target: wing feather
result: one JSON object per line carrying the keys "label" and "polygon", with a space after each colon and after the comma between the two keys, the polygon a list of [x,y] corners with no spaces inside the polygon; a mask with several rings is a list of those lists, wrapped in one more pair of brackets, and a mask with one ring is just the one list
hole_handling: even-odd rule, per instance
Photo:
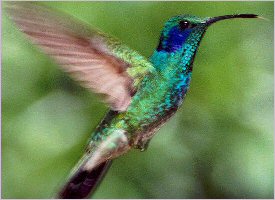
{"label": "wing feather", "polygon": [[91,90],[105,95],[105,99],[110,105],[113,110],[125,111],[129,105],[134,91],[138,89],[139,84],[146,74],[152,72],[154,68],[149,61],[117,40],[98,31],[91,29],[83,23],[75,20],[69,16],[56,12],[44,6],[31,2],[6,2],[6,9],[8,14],[22,32],[24,32],[31,41],[39,46],[43,51],[54,59],[61,67],[65,71],[74,79],[78,81],[82,86]]}

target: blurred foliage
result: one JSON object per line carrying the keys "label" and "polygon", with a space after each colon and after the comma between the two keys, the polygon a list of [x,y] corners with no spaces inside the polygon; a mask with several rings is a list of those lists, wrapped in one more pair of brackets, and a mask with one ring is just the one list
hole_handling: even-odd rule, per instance
{"label": "blurred foliage", "polygon": [[[209,28],[202,42],[194,63],[194,71],[190,90],[182,107],[175,116],[159,131],[152,141],[147,151],[143,153],[133,150],[115,161],[106,177],[96,192],[94,198],[273,198],[273,156],[273,48],[274,44],[273,35],[273,2],[76,2],[47,2],[46,4],[64,11],[117,37],[134,49],[149,57],[157,45],[160,32],[164,22],[172,16],[187,13],[204,17],[238,13],[256,13],[270,20],[242,19],[228,20],[215,24]],[[100,102],[99,98],[79,86],[66,76],[51,59],[42,53],[24,37],[4,14],[2,22],[2,51],[2,198],[51,198],[65,180],[69,172],[79,158],[92,131],[102,118],[107,110],[106,106]]]}

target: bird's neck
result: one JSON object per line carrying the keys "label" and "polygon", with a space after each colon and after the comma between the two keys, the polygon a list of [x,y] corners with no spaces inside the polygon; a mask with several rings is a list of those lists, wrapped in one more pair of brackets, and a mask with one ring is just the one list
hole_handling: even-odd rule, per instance
{"label": "bird's neck", "polygon": [[151,61],[155,68],[157,72],[160,76],[156,76],[168,85],[170,89],[167,89],[168,95],[170,99],[172,107],[178,107],[181,103],[183,99],[189,88],[192,72],[192,67],[195,55],[200,42],[203,36],[204,32],[203,30],[195,35],[190,35],[183,45],[174,52],[160,51],[156,50],[152,56]]}
{"label": "bird's neck", "polygon": [[167,75],[173,76],[175,74],[181,73],[185,74],[189,72],[192,72],[192,65],[196,51],[197,50],[194,50],[193,46],[188,44],[184,44],[184,47],[179,51],[175,52],[155,51],[153,55],[151,57],[151,61],[153,65],[157,70],[158,71],[163,74],[168,73]]}
{"label": "bird's neck", "polygon": [[[163,73],[168,73],[172,76],[178,74],[178,73],[185,74],[192,72],[192,66],[197,49],[202,38],[204,34],[205,30],[202,29],[195,32],[192,32],[181,46],[178,46],[178,42],[174,40],[175,44],[175,47],[172,46],[168,51],[164,49],[158,47],[153,54],[150,59],[150,60],[154,66],[157,70]],[[159,47],[161,43],[165,43],[164,41],[160,40],[160,42]],[[173,51],[169,50],[173,49]]]}

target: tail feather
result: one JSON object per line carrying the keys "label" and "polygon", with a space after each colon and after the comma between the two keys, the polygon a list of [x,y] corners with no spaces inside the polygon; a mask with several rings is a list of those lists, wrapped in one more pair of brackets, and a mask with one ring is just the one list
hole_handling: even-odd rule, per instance
{"label": "tail feather", "polygon": [[72,199],[79,198],[85,198],[89,195],[95,190],[97,185],[98,185],[110,166],[112,161],[111,160],[124,153],[128,151],[130,147],[127,136],[127,132],[121,129],[116,129],[111,132],[104,140],[97,142],[91,141],[88,146],[85,153],[77,164],[72,171],[71,175],[69,180],[63,188],[58,195],[58,197],[63,199],[68,198]]}
{"label": "tail feather", "polygon": [[97,167],[91,171],[84,170],[81,168],[74,174],[60,192],[57,198],[64,199],[78,199],[85,198],[89,195],[93,193],[100,182],[104,177],[112,162],[113,161],[109,160],[101,164]]}

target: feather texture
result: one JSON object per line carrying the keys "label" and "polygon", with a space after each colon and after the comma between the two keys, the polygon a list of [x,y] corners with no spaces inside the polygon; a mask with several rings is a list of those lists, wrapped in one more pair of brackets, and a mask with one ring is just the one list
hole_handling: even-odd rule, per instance
{"label": "feather texture", "polygon": [[79,82],[82,86],[95,92],[105,95],[105,99],[110,105],[113,110],[121,111],[125,111],[131,102],[132,96],[137,89],[140,82],[146,74],[154,69],[149,61],[137,53],[126,46],[122,45],[118,40],[95,30],[91,29],[82,22],[77,21],[71,17],[52,10],[44,6],[29,2],[10,2],[6,4],[6,9],[10,17],[16,24],[22,32],[23,32],[46,53],[52,57],[61,67],[65,72],[69,73],[71,77]]}

